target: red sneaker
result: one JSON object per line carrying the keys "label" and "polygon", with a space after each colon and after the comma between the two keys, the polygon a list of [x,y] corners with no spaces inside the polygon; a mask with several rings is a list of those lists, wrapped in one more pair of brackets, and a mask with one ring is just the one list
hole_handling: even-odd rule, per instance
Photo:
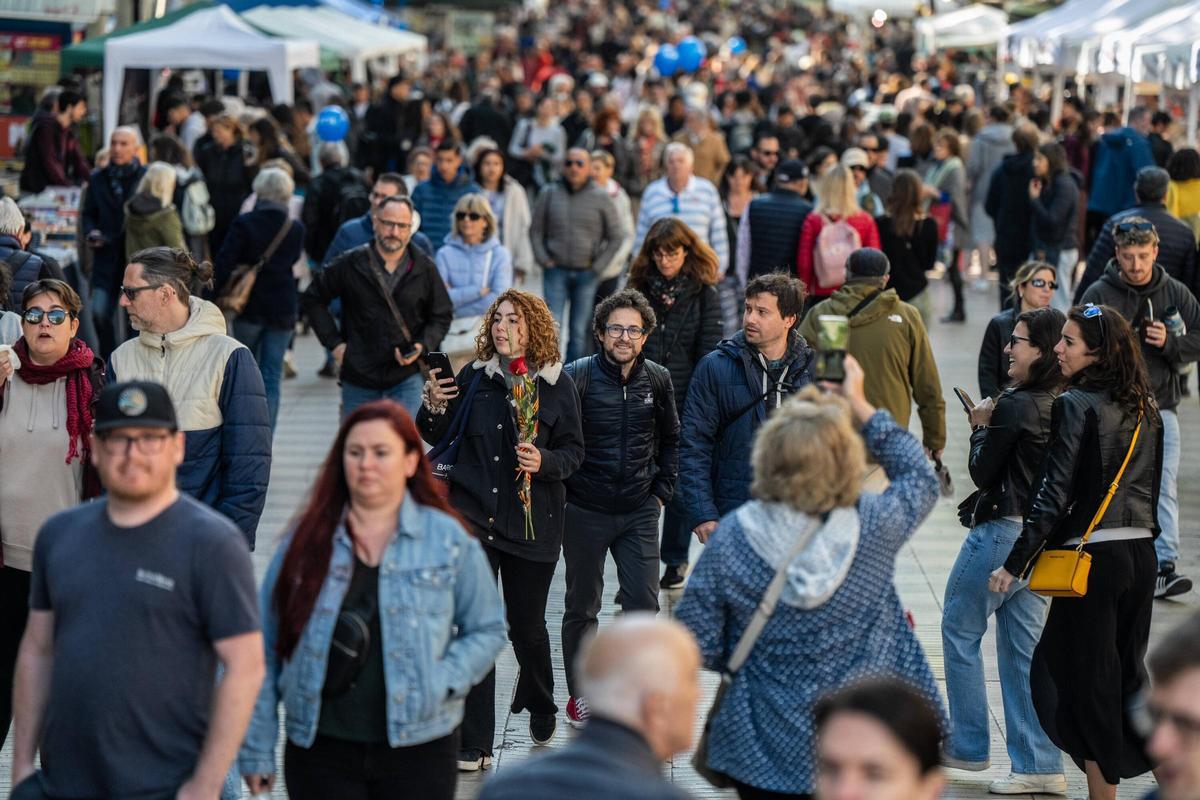
{"label": "red sneaker", "polygon": [[572,727],[579,728],[583,727],[591,715],[586,702],[583,698],[571,697],[569,700],[566,711],[566,715],[569,723]]}

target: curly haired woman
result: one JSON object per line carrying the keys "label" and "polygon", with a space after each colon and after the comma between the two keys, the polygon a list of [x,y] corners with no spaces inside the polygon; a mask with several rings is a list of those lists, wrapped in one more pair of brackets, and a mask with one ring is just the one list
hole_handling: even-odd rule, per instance
{"label": "curly haired woman", "polygon": [[[579,401],[571,380],[562,369],[556,325],[543,299],[512,288],[497,296],[485,315],[476,342],[475,361],[461,370],[457,377],[431,372],[417,422],[424,439],[434,445],[444,438],[460,412],[465,415],[458,453],[449,480],[451,505],[466,519],[470,530],[483,545],[495,575],[502,575],[509,633],[521,672],[510,710],[530,712],[530,736],[537,745],[547,744],[555,733],[557,708],[553,695],[553,672],[545,614],[547,598],[562,544],[566,480],[582,462],[584,451]],[[467,697],[458,769],[474,771],[490,765],[494,733],[495,677],[494,669]],[[513,406],[514,388],[530,383],[536,388],[536,432],[531,442],[519,436]],[[518,491],[524,483],[519,472],[531,475],[530,526]]]}

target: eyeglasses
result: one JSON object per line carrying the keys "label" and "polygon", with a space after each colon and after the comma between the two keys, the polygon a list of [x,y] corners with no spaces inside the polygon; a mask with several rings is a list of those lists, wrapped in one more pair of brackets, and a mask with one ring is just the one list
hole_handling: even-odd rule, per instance
{"label": "eyeglasses", "polygon": [[678,247],[670,250],[664,249],[656,249],[653,253],[654,259],[663,260],[672,259],[682,257],[685,253],[685,249],[682,247]]}
{"label": "eyeglasses", "polygon": [[157,434],[141,434],[136,436],[111,434],[100,436],[99,440],[106,454],[113,456],[127,456],[135,446],[141,455],[155,455],[162,451],[163,446],[172,434],[168,433],[161,433]]}
{"label": "eyeglasses", "polygon": [[456,220],[461,221],[465,220],[476,221],[484,219],[482,214],[474,212],[456,212],[455,215]]}
{"label": "eyeglasses", "polygon": [[1099,323],[1101,335],[1101,341],[1106,340],[1106,328],[1101,307],[1091,303],[1085,305],[1082,315],[1085,319],[1097,319]]}
{"label": "eyeglasses", "polygon": [[1039,289],[1048,287],[1055,291],[1058,287],[1058,283],[1054,281],[1048,281],[1042,278],[1035,278],[1028,281],[1032,286]]}
{"label": "eyeglasses", "polygon": [[25,323],[31,325],[38,325],[42,322],[43,318],[48,319],[51,325],[58,326],[66,322],[68,318],[74,318],[75,314],[62,309],[52,309],[47,311],[39,308],[30,308],[25,311],[22,318]]}
{"label": "eyeglasses", "polygon": [[1012,334],[1009,338],[1009,347],[1015,347],[1018,341],[1022,341],[1026,342],[1031,343],[1031,339],[1027,337],[1023,337]]}
{"label": "eyeglasses", "polygon": [[624,333],[631,341],[638,341],[644,336],[645,332],[644,328],[633,326],[625,327],[620,325],[613,324],[605,326],[605,331],[608,336],[615,339],[620,339]]}
{"label": "eyeglasses", "polygon": [[121,293],[131,302],[135,301],[138,294],[144,291],[160,288],[163,284],[150,284],[150,285],[139,287],[129,287],[121,286],[120,289]]}
{"label": "eyeglasses", "polygon": [[572,159],[568,159],[564,161],[565,166],[570,167],[582,167],[586,166],[586,162],[582,160]]}
{"label": "eyeglasses", "polygon": [[851,165],[851,171],[866,173],[868,171],[866,166],[859,165]]}
{"label": "eyeglasses", "polygon": [[390,221],[379,218],[375,218],[375,224],[385,230],[391,230],[393,229],[401,231],[409,230],[412,227],[410,223]]}
{"label": "eyeglasses", "polygon": [[1119,233],[1142,232],[1155,231],[1154,225],[1148,221],[1140,222],[1120,222],[1115,227],[1115,232]]}

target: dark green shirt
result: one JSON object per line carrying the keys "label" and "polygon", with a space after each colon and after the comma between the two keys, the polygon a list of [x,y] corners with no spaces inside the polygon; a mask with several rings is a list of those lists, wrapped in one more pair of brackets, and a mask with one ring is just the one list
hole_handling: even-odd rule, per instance
{"label": "dark green shirt", "polygon": [[[318,734],[343,740],[362,743],[387,743],[387,691],[385,682],[380,620],[377,609],[370,617],[369,626],[371,643],[366,661],[356,680],[347,691],[335,696],[322,695]],[[369,567],[356,557],[353,576],[342,605],[342,610],[377,608],[379,603],[370,604],[367,599],[371,596],[378,597],[379,566]]]}

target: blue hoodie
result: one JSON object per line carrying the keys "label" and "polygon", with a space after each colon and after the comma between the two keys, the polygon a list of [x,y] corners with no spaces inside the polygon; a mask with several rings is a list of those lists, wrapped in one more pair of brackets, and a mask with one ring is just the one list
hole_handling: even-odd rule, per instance
{"label": "blue hoodie", "polygon": [[470,170],[463,164],[452,182],[447,183],[435,168],[430,179],[417,185],[412,192],[412,200],[416,209],[421,214],[421,229],[439,250],[447,235],[453,230],[451,218],[455,205],[462,196],[472,193],[482,193],[482,188],[473,180]]}
{"label": "blue hoodie", "polygon": [[1091,188],[1088,199],[1088,211],[1111,215],[1134,206],[1137,202],[1133,188],[1137,173],[1141,168],[1156,165],[1148,138],[1129,126],[1103,134],[1097,144],[1094,158]]}
{"label": "blue hoodie", "polygon": [[[435,259],[438,272],[446,286],[453,305],[455,317],[475,316],[484,314],[497,295],[511,287],[513,274],[511,257],[495,235],[480,244],[467,245],[458,234],[451,234],[445,237],[444,246],[439,249]],[[489,291],[485,295],[481,289],[486,285]]]}

